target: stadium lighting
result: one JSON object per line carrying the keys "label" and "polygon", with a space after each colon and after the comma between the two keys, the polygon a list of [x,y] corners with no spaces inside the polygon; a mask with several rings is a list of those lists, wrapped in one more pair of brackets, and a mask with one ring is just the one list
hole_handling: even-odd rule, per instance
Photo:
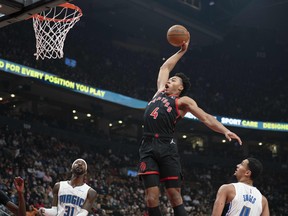
{"label": "stadium lighting", "polygon": [[76,113],[76,110],[72,110],[72,113]]}
{"label": "stadium lighting", "polygon": [[114,125],[111,123],[109,123],[109,127],[112,127]]}
{"label": "stadium lighting", "polygon": [[72,117],[76,120],[78,119],[78,116],[76,116]]}
{"label": "stadium lighting", "polygon": [[89,113],[88,112],[87,117],[91,117],[91,114]]}
{"label": "stadium lighting", "polygon": [[226,143],[226,140],[224,139],[223,138],[222,143]]}
{"label": "stadium lighting", "polygon": [[187,135],[183,135],[182,138],[185,139],[187,138]]}
{"label": "stadium lighting", "polygon": [[13,94],[9,95],[13,98],[15,97],[15,94]]}
{"label": "stadium lighting", "polygon": [[261,142],[259,142],[258,145],[261,146],[264,144]]}
{"label": "stadium lighting", "polygon": [[0,101],[4,100],[2,99],[4,98],[0,97]]}
{"label": "stadium lighting", "polygon": [[121,120],[119,120],[118,123],[121,124],[124,122]]}
{"label": "stadium lighting", "polygon": [[214,6],[215,5],[215,1],[211,0],[209,3],[209,6]]}

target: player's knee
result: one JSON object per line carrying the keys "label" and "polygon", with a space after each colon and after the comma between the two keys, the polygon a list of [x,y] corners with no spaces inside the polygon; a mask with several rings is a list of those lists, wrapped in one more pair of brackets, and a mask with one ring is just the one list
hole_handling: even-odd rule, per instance
{"label": "player's knee", "polygon": [[183,202],[181,195],[180,190],[179,190],[175,188],[170,188],[166,190],[168,199],[169,199],[172,206],[174,207],[182,204]]}
{"label": "player's knee", "polygon": [[145,197],[146,202],[148,207],[155,207],[159,205],[159,194],[155,193],[147,193]]}

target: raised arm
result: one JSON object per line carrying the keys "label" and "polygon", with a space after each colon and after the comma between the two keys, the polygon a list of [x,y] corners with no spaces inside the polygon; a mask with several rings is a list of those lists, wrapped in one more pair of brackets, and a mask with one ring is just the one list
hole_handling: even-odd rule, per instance
{"label": "raised arm", "polygon": [[182,45],[180,50],[166,60],[160,68],[157,81],[157,87],[158,91],[161,91],[163,89],[164,89],[166,83],[169,78],[169,75],[177,63],[186,52],[188,48],[189,44],[189,42],[188,40],[185,44],[183,41],[183,45]]}
{"label": "raised arm", "polygon": [[17,213],[18,216],[25,216],[26,214],[26,205],[23,193],[24,191],[24,180],[20,177],[15,177],[14,182],[14,184],[18,194],[18,201],[19,205]]}
{"label": "raised arm", "polygon": [[24,181],[22,178],[18,177],[17,176],[14,180],[14,184],[18,194],[19,203],[19,207],[12,202],[9,198],[4,192],[0,190],[0,204],[2,204],[10,211],[15,215],[20,216],[25,216],[26,214],[26,205],[23,193],[24,189]]}
{"label": "raised arm", "polygon": [[82,208],[81,212],[76,215],[78,216],[87,216],[93,205],[97,197],[97,193],[94,189],[90,188],[88,192],[87,198],[86,199],[82,207]]}
{"label": "raised arm", "polygon": [[179,111],[180,110],[182,116],[183,116],[188,112],[190,112],[208,127],[214,131],[217,132],[224,134],[226,138],[230,141],[233,139],[237,140],[239,144],[243,144],[241,140],[236,134],[232,132],[211,115],[207,113],[199,107],[198,106],[196,102],[192,99],[186,96],[182,97],[178,100]]}

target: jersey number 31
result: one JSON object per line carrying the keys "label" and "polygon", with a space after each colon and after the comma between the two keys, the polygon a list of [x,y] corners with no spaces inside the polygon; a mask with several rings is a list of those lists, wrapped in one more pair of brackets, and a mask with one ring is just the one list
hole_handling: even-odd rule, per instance
{"label": "jersey number 31", "polygon": [[74,214],[74,207],[69,206],[65,206],[65,211],[64,216],[73,216]]}

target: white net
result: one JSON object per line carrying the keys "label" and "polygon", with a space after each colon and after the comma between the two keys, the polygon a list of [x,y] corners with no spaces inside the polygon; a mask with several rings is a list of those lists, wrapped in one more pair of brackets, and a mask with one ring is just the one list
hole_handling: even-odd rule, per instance
{"label": "white net", "polygon": [[50,59],[63,58],[64,53],[63,49],[66,36],[69,31],[80,19],[82,12],[80,8],[74,5],[69,3],[64,4],[56,6],[58,7],[51,8],[38,14],[33,15],[33,25],[35,33],[36,41],[36,51],[35,55],[37,60],[40,58],[42,59],[46,58]]}

